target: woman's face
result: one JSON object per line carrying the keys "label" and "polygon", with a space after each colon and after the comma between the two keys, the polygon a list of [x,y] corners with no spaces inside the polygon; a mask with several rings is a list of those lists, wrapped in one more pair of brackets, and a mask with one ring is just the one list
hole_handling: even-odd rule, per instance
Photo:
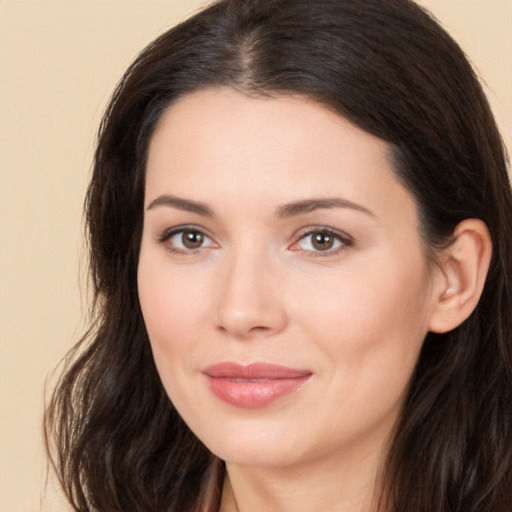
{"label": "woman's face", "polygon": [[140,301],[158,371],[168,395],[188,425],[213,453],[230,462],[250,465],[279,466],[326,457],[343,457],[380,450],[394,425],[429,324],[434,302],[434,276],[427,271],[414,200],[391,171],[386,144],[312,101],[289,97],[254,99],[226,89],[196,92],[177,101],[161,119],[149,147],[143,234],[138,274]]}

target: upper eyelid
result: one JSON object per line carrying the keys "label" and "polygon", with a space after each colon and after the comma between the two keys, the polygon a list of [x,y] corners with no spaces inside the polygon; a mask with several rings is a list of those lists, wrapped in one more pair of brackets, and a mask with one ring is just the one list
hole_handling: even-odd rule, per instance
{"label": "upper eyelid", "polygon": [[211,239],[213,239],[211,235],[209,234],[207,230],[196,225],[186,224],[165,229],[158,235],[156,237],[157,240],[162,241],[168,239],[177,234],[181,232],[189,230],[192,231],[196,231]]}
{"label": "upper eyelid", "polygon": [[347,242],[354,243],[354,237],[353,237],[344,231],[334,228],[326,226],[316,225],[318,226],[309,226],[301,229],[294,235],[297,241],[303,238],[316,232],[326,232],[330,234],[334,235]]}

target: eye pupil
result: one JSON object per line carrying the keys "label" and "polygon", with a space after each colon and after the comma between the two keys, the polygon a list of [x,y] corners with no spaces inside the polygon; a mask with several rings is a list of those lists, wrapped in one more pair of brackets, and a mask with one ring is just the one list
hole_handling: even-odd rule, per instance
{"label": "eye pupil", "polygon": [[182,239],[183,245],[190,249],[200,248],[204,241],[204,235],[197,231],[188,230],[183,232]]}
{"label": "eye pupil", "polygon": [[328,233],[322,232],[317,232],[312,235],[312,244],[316,249],[321,251],[324,250],[328,250],[332,248],[334,244],[334,237]]}

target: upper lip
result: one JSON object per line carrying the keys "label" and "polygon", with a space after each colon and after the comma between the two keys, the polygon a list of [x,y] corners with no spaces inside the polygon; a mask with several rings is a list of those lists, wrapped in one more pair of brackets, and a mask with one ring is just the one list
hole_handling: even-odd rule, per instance
{"label": "upper lip", "polygon": [[269,380],[276,379],[290,379],[306,377],[312,374],[310,370],[296,369],[268,363],[261,362],[244,365],[234,362],[222,362],[204,368],[201,372],[211,377],[217,378],[238,379],[265,379]]}

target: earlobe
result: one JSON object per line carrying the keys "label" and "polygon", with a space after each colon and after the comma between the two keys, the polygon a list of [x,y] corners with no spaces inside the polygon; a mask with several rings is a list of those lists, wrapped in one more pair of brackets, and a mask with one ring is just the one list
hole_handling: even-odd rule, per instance
{"label": "earlobe", "polygon": [[450,331],[458,326],[471,315],[479,300],[486,280],[492,254],[492,244],[490,235],[486,224],[478,219],[466,219],[457,225],[453,234],[454,241],[440,256],[440,273],[438,277],[438,285],[435,292],[433,307],[429,323],[429,330],[433,332],[442,333]]}

